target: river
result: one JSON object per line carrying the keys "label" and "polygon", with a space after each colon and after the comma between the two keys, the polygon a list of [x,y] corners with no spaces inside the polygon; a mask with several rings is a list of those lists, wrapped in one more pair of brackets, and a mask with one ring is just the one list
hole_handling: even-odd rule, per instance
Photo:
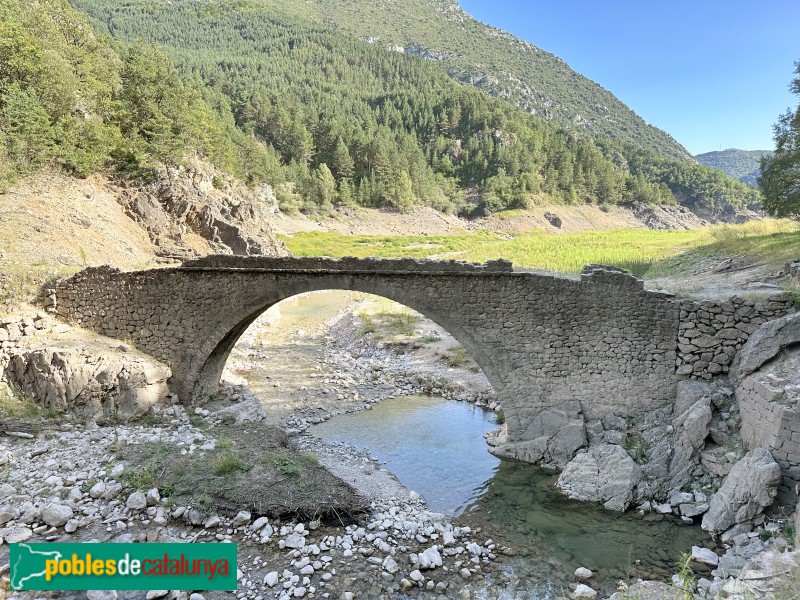
{"label": "river", "polygon": [[[309,432],[327,442],[340,442],[371,453],[405,485],[421,494],[431,509],[484,532],[487,537],[518,549],[518,555],[504,559],[518,590],[526,590],[522,597],[535,598],[555,597],[572,579],[570,574],[581,565],[598,573],[592,586],[610,594],[618,581],[637,577],[665,579],[678,570],[679,557],[706,538],[698,526],[687,527],[655,515],[620,514],[604,510],[601,506],[567,500],[554,487],[557,476],[532,465],[500,460],[490,454],[482,434],[496,427],[496,414],[476,407],[472,404],[430,396],[413,395],[385,399],[368,410],[339,415],[312,427]],[[298,331],[342,309],[343,304],[334,293],[307,296],[281,304],[280,329]],[[292,347],[303,348],[302,342],[296,341]]]}

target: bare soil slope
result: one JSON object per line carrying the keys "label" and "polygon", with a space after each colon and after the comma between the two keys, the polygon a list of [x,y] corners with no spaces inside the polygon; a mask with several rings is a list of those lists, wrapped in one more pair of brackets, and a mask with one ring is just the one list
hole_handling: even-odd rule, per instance
{"label": "bare soil slope", "polygon": [[634,209],[622,207],[601,207],[593,205],[559,206],[540,206],[469,220],[445,214],[428,207],[417,207],[408,213],[353,207],[341,207],[328,212],[311,215],[277,213],[272,220],[273,229],[278,233],[290,235],[301,232],[327,231],[345,235],[458,235],[470,230],[487,229],[510,233],[519,233],[535,229],[557,233],[574,233],[590,230],[607,230],[631,228],[666,229],[693,229],[710,224],[684,207],[643,207]]}

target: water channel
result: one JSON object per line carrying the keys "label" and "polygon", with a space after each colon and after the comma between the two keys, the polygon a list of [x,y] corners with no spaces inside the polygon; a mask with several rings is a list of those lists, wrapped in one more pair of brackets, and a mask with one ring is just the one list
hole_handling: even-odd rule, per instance
{"label": "water channel", "polygon": [[[495,415],[468,403],[427,396],[405,396],[383,400],[371,410],[339,415],[312,427],[309,432],[329,442],[346,443],[361,450],[368,449],[400,481],[423,496],[430,507],[472,527],[479,527],[497,542],[519,549],[519,555],[506,559],[520,588],[530,590],[530,598],[551,597],[579,565],[597,571],[603,592],[613,592],[617,580],[636,577],[666,579],[676,571],[680,555],[706,538],[698,526],[688,527],[651,515],[641,517],[631,511],[624,515],[604,510],[600,506],[567,500],[553,487],[558,476],[528,464],[500,460],[489,454],[482,434],[496,427]],[[342,303],[323,297],[316,303],[313,296],[281,304],[281,325],[301,329],[310,317],[317,321],[332,309],[341,310]]]}

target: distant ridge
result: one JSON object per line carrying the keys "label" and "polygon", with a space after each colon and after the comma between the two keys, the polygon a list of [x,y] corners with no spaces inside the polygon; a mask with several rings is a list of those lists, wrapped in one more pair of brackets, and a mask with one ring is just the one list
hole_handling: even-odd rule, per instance
{"label": "distant ridge", "polygon": [[770,156],[774,153],[769,150],[752,150],[752,151],[731,148],[720,151],[714,151],[696,155],[695,159],[701,164],[721,171],[733,178],[752,186],[757,186],[757,179],[760,173],[759,160],[765,156]]}

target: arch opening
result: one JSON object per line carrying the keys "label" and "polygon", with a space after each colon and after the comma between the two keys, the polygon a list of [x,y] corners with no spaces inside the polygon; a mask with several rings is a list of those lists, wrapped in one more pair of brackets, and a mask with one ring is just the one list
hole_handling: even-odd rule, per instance
{"label": "arch opening", "polygon": [[496,406],[492,384],[468,349],[443,326],[407,306],[373,294],[335,290],[321,290],[298,294],[271,305],[254,318],[249,317],[232,329],[221,345],[230,347],[220,374],[222,384],[245,384],[254,392],[273,419],[291,420],[293,416],[317,423],[324,415],[352,409],[353,405],[362,407],[385,397],[401,394],[424,393],[475,401],[485,406]]}

